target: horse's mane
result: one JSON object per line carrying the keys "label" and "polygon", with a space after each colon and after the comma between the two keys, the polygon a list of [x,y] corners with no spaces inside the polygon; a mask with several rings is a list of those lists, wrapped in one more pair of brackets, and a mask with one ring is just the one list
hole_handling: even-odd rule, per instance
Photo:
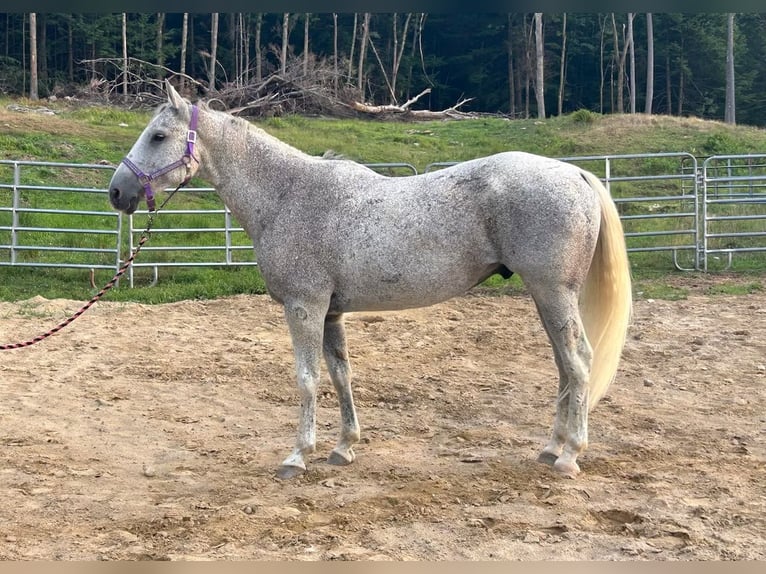
{"label": "horse's mane", "polygon": [[[199,108],[208,112],[214,112],[226,114],[238,126],[246,130],[254,129],[267,134],[266,132],[254,124],[241,117],[235,116],[224,110],[219,110],[209,106],[212,101],[221,101],[214,98],[210,99],[198,99],[194,104]],[[345,161],[357,163],[343,154],[331,149],[327,149],[320,157],[320,159],[338,161]],[[154,117],[159,114],[171,105],[169,102],[164,102],[157,107],[154,113]],[[183,98],[190,106],[192,103],[188,98]]]}
{"label": "horse's mane", "polygon": [[348,160],[350,159],[343,154],[331,149],[327,149],[321,157],[322,159],[333,160]]}

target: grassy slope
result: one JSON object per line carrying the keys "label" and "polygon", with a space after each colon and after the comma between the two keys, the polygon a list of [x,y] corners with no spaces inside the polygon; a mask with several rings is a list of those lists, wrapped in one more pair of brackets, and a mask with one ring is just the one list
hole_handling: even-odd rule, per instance
{"label": "grassy slope", "polygon": [[[437,121],[413,123],[294,117],[276,118],[256,123],[275,136],[311,154],[320,154],[329,148],[361,162],[410,162],[421,172],[428,163],[439,161],[460,161],[510,149],[523,150],[555,157],[564,156],[685,151],[699,156],[727,153],[766,153],[766,130],[695,119],[660,116],[603,116],[579,111],[568,116],[540,121],[535,119],[510,121],[499,118],[485,118],[463,121]],[[0,158],[85,163],[104,161],[116,164],[132,144],[150,117],[149,112],[132,112],[105,106],[76,107],[64,102],[33,103],[25,100],[15,101],[0,98]],[[262,293],[263,285],[254,269],[243,269],[238,271],[182,270],[162,274],[173,279],[152,288],[118,289],[109,298],[159,302],[191,297],[208,297],[246,291]],[[82,299],[90,294],[80,271],[61,272],[0,268],[0,273],[13,280],[0,281],[0,299],[21,299],[38,293],[48,297],[64,296]],[[686,288],[671,284],[669,271],[638,276],[638,291],[654,297],[676,297],[685,295]],[[9,104],[31,107],[44,106],[57,110],[56,116],[10,111]],[[761,289],[761,278],[747,279],[747,290]],[[96,282],[108,279],[99,275]],[[174,198],[175,205],[184,200]]]}

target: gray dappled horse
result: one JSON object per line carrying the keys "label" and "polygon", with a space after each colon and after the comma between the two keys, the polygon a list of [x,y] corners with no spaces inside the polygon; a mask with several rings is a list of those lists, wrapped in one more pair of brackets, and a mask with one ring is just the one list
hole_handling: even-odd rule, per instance
{"label": "gray dappled horse", "polygon": [[343,316],[347,312],[401,309],[431,305],[462,294],[493,274],[519,274],[534,301],[553,348],[560,379],[553,433],[538,459],[566,476],[575,476],[580,470],[575,458],[586,448],[588,411],[600,400],[615,376],[631,313],[631,281],[623,231],[616,208],[604,186],[593,174],[563,162],[522,152],[508,152],[464,162],[444,170],[408,177],[385,177],[353,161],[316,158],[289,146],[242,119],[186,101],[167,83],[168,103],[161,105],[113,176],[108,190],[113,207],[132,214],[143,197],[153,210],[153,190],[174,185],[195,175],[211,183],[250,237],[270,295],[283,306],[292,341],[301,406],[295,448],[282,464],[277,475],[286,479],[306,470],[305,456],[316,449],[316,395],[322,354],[339,399],[342,426],[339,441],[327,459],[330,464],[351,464],[361,434],[353,401]]}

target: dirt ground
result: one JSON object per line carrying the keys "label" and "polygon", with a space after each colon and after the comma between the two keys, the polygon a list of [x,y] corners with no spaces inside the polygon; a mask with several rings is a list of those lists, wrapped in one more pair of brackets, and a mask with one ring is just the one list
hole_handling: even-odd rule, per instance
{"label": "dirt ground", "polygon": [[[318,449],[305,476],[286,482],[275,479],[275,469],[292,447],[298,411],[291,350],[280,308],[265,296],[245,296],[153,306],[103,302],[59,334],[34,347],[0,353],[0,560],[220,560],[231,559],[360,560],[651,560],[766,559],[766,292],[745,296],[692,296],[682,301],[639,300],[617,381],[590,418],[590,447],[580,459],[583,473],[575,480],[561,478],[534,460],[551,431],[556,374],[550,350],[529,297],[473,294],[422,310],[350,315],[347,324],[362,438],[354,465],[340,468],[325,463],[340,426],[337,402],[324,371],[318,419]],[[36,298],[16,303],[0,303],[0,343],[29,338],[78,308],[79,302]]]}

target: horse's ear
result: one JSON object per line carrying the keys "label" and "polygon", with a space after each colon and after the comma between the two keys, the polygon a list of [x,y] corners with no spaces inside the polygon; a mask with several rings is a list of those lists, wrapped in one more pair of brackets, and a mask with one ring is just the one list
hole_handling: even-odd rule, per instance
{"label": "horse's ear", "polygon": [[177,110],[186,108],[184,100],[178,93],[172,85],[168,79],[166,79],[165,84],[169,103]]}

